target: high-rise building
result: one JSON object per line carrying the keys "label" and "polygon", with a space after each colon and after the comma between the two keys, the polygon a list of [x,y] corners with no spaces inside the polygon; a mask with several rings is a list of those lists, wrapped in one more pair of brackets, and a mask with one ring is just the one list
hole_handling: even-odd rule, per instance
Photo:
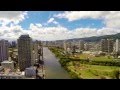
{"label": "high-rise building", "polygon": [[120,52],[120,40],[116,39],[115,46],[115,52],[118,52],[116,53]]}
{"label": "high-rise building", "polygon": [[108,53],[114,52],[113,51],[113,47],[114,43],[113,39],[107,39],[108,43]]}
{"label": "high-rise building", "polygon": [[113,52],[113,47],[114,43],[112,39],[102,39],[100,44],[101,50],[102,52],[106,52],[110,53]]}
{"label": "high-rise building", "polygon": [[32,39],[28,36],[30,35],[21,35],[18,40],[18,64],[21,71],[25,70],[25,68],[27,68],[34,64],[33,57],[32,58],[33,53],[32,55],[33,48]]}
{"label": "high-rise building", "polygon": [[101,51],[104,52],[108,52],[108,44],[106,39],[102,39],[100,43]]}
{"label": "high-rise building", "polygon": [[84,50],[84,42],[85,41],[81,40],[79,42],[79,48],[80,50]]}
{"label": "high-rise building", "polygon": [[4,40],[1,40],[0,43],[0,62],[5,61],[3,60],[8,60],[8,41]]}
{"label": "high-rise building", "polygon": [[67,50],[67,46],[66,41],[63,41],[63,47],[66,52]]}
{"label": "high-rise building", "polygon": [[38,52],[39,42],[36,40],[33,44],[33,62],[35,63],[38,59]]}
{"label": "high-rise building", "polygon": [[84,50],[87,51],[89,50],[89,43],[87,41],[84,45]]}
{"label": "high-rise building", "polygon": [[16,47],[16,42],[14,41],[12,41],[12,45],[10,46],[15,47]]}

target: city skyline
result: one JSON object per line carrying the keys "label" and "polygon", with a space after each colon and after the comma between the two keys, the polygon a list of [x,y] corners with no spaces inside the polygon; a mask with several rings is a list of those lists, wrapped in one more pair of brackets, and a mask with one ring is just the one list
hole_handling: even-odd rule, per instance
{"label": "city skyline", "polygon": [[[63,78],[68,79],[104,79],[119,79],[119,70],[120,51],[119,49],[120,43],[119,39],[116,39],[116,41],[112,39],[102,39],[98,42],[87,42],[83,40],[77,41],[68,41],[52,42],[44,43],[40,41],[32,41],[32,39],[27,33],[26,35],[22,35],[18,38],[17,42],[18,41],[17,45],[13,42],[12,41],[12,45],[9,46],[8,42],[5,40],[1,40],[1,54],[0,56],[6,56],[4,52],[2,51],[7,51],[9,54],[9,58],[7,59],[4,58],[1,63],[0,70],[0,78],[3,79],[50,79],[48,78],[54,79],[58,78],[63,79]],[[93,73],[95,69],[98,72]],[[105,68],[105,70],[101,70],[101,68]],[[96,69],[94,68],[92,67],[96,67]],[[83,68],[84,65],[84,70]],[[107,73],[109,74],[104,74]],[[102,77],[100,76],[103,75]]]}
{"label": "city skyline", "polygon": [[108,35],[113,34],[120,33],[120,25],[119,27],[120,19],[119,21],[120,16],[120,12],[118,11],[22,11],[0,11],[0,39],[5,39],[10,41],[15,40],[21,35],[25,34],[29,34],[34,40],[59,40],[77,38],[81,38],[95,36]]}

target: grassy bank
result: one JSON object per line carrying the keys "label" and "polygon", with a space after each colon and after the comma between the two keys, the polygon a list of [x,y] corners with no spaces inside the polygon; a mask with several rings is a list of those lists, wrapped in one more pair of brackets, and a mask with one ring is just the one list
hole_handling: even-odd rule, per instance
{"label": "grassy bank", "polygon": [[107,66],[93,65],[85,64],[81,64],[75,61],[72,61],[68,63],[68,69],[72,70],[71,71],[76,73],[78,77],[86,79],[106,79],[104,78],[112,79],[116,79],[116,72],[118,72],[118,71],[120,68],[120,67],[111,66]]}
{"label": "grassy bank", "polygon": [[101,58],[98,60],[89,60],[84,58],[80,59],[82,58],[72,58],[68,56],[67,56],[63,53],[63,49],[57,48],[49,48],[55,55],[58,59],[59,57],[59,61],[61,65],[61,66],[65,68],[71,76],[72,78],[77,79],[83,79],[81,78],[86,79],[106,79],[104,78],[108,79],[111,78],[109,79],[114,79],[119,78],[120,62],[118,62],[111,60],[100,60]]}

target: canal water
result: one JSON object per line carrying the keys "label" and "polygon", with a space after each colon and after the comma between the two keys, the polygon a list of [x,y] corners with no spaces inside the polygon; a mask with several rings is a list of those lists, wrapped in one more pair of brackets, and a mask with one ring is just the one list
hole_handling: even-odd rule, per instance
{"label": "canal water", "polygon": [[46,47],[44,47],[43,50],[43,54],[45,67],[46,71],[45,70],[46,74],[46,79],[70,79],[70,77],[68,73],[66,73],[68,72],[63,69],[65,68],[62,68],[58,60],[50,50]]}

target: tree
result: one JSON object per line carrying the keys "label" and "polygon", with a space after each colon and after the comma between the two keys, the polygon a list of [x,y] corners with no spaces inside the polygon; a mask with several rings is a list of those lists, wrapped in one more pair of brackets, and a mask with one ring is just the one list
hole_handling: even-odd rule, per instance
{"label": "tree", "polygon": [[118,79],[119,79],[120,73],[120,71],[118,70],[114,70],[113,73],[113,78]]}

